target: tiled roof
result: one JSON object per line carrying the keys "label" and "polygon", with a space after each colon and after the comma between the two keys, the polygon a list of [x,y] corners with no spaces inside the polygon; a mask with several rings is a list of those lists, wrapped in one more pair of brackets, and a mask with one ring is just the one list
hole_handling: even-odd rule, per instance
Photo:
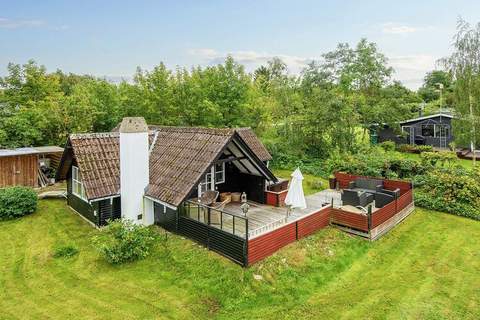
{"label": "tiled roof", "polygon": [[[198,183],[200,179],[227,143],[235,136],[240,137],[258,158],[263,161],[271,159],[268,152],[251,130],[247,128],[237,129],[229,129],[149,126],[150,132],[150,143],[154,142],[149,161],[150,175],[150,183],[146,191],[146,195],[176,206],[180,204],[188,194]],[[68,167],[72,160],[65,155],[71,151],[81,171],[88,199],[92,199],[116,195],[120,192],[119,132],[114,132],[108,133],[76,134],[70,135],[69,142],[72,148],[67,147],[62,160],[63,166],[59,171],[58,179],[65,179]]]}
{"label": "tiled roof", "polygon": [[237,128],[236,131],[250,148],[257,156],[261,161],[267,161],[272,160],[272,157],[268,151],[258,138],[251,128]]}
{"label": "tiled roof", "polygon": [[230,129],[181,128],[169,127],[157,127],[158,133],[157,140],[150,156],[150,183],[146,195],[174,205],[179,205],[188,194],[198,183],[200,179],[232,136],[235,131]]}
{"label": "tiled roof", "polygon": [[70,140],[72,147],[74,156],[81,171],[86,193],[88,199],[98,198],[118,194],[120,189],[119,133],[110,133],[74,134],[70,135]]}

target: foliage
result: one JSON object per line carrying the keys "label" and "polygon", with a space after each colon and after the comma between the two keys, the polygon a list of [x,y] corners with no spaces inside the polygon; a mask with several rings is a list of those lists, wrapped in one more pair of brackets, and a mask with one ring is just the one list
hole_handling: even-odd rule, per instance
{"label": "foliage", "polygon": [[433,147],[429,145],[417,145],[405,144],[401,144],[397,146],[396,149],[401,152],[419,153],[426,152],[433,152]]}
{"label": "foliage", "polygon": [[72,245],[66,245],[64,246],[56,247],[54,251],[53,256],[55,258],[69,258],[74,256],[77,255],[79,251],[78,248]]}
{"label": "foliage", "polygon": [[9,187],[0,189],[0,220],[8,219],[12,219],[24,216],[32,213],[36,210],[38,198],[36,193],[30,188],[24,187],[16,186],[14,187]]}
{"label": "foliage", "polygon": [[455,140],[458,145],[470,145],[472,149],[477,148],[480,137],[480,35],[480,23],[472,27],[465,21],[459,18],[457,30],[453,43],[454,51],[450,56],[443,59],[442,62],[455,80],[455,86],[454,90],[456,119],[454,119],[453,124],[455,132]]}
{"label": "foliage", "polygon": [[120,264],[145,258],[150,254],[157,240],[157,235],[152,229],[139,225],[135,224],[128,220],[117,220],[108,222],[110,224],[102,230],[102,236],[94,238],[94,242],[98,249],[109,263],[114,264]]}
{"label": "foliage", "polygon": [[439,166],[444,167],[446,166],[450,167],[454,165],[458,160],[458,158],[455,152],[448,152],[444,151],[442,152],[423,152],[421,155],[421,160],[424,164],[432,166]]}
{"label": "foliage", "polygon": [[446,212],[475,219],[480,221],[480,186],[478,182],[480,179],[480,172],[461,168],[454,169],[439,169],[432,171],[425,175],[418,177],[415,181],[416,190],[415,199],[417,205],[427,208]]}
{"label": "foliage", "polygon": [[395,142],[391,141],[385,141],[381,143],[378,145],[386,151],[394,151],[396,147],[395,144]]}

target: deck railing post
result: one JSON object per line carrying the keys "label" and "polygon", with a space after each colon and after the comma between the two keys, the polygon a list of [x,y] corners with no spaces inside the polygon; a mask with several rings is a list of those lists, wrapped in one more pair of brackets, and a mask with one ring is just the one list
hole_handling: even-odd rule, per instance
{"label": "deck railing post", "polygon": [[248,242],[249,232],[248,219],[243,220],[245,221],[245,238]]}
{"label": "deck railing post", "polygon": [[207,217],[208,221],[207,219],[207,224],[210,225],[211,219],[211,208],[207,208]]}
{"label": "deck railing post", "polygon": [[235,217],[233,214],[232,218],[233,216],[233,235],[235,235]]}
{"label": "deck railing post", "polygon": [[220,212],[220,229],[223,230],[223,214],[224,214],[221,210]]}

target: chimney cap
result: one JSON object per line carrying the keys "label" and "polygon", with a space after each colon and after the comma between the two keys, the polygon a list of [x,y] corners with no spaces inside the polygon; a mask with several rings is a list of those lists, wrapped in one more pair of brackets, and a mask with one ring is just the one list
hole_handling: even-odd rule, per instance
{"label": "chimney cap", "polygon": [[148,127],[144,118],[142,117],[126,117],[122,120],[119,131],[121,133],[131,133],[148,132]]}

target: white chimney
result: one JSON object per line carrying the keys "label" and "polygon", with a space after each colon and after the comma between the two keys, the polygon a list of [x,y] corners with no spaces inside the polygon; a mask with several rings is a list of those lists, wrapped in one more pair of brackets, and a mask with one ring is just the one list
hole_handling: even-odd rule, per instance
{"label": "white chimney", "polygon": [[142,223],[143,205],[143,201],[144,191],[149,182],[149,145],[148,128],[144,118],[140,117],[128,117],[123,119],[120,128],[120,172],[121,206],[121,214],[122,218],[130,220],[136,223]]}

